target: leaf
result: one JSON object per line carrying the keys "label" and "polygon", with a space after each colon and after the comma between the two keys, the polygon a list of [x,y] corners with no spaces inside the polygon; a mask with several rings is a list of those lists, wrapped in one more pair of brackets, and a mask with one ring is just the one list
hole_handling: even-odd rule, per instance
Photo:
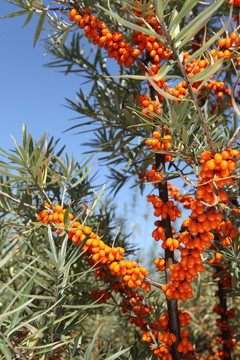
{"label": "leaf", "polygon": [[156,13],[157,16],[161,23],[163,21],[164,17],[163,18],[164,13],[164,9],[163,2],[162,0],[153,0],[153,2]]}
{"label": "leaf", "polygon": [[91,210],[93,210],[99,201],[103,193],[105,188],[105,183],[102,187],[101,191],[100,192],[97,197],[97,199],[96,199],[91,207]]}
{"label": "leaf", "polygon": [[14,17],[24,15],[29,13],[29,10],[21,10],[23,11],[19,11],[14,13],[7,14],[1,17],[0,18],[1,19]]}
{"label": "leaf", "polygon": [[[31,278],[23,288],[22,290],[21,288],[21,292],[18,298],[19,302],[18,303],[19,306],[24,304],[26,301],[26,296],[30,294],[33,287],[36,274],[36,271]],[[12,319],[10,329],[14,328],[18,322],[19,317],[20,318],[23,311],[23,309],[20,309],[17,313],[16,311]]]}
{"label": "leaf", "polygon": [[5,312],[1,315],[0,313],[0,321],[1,321],[8,317],[8,316],[17,312],[24,309],[30,304],[34,301],[34,298],[29,300],[17,307],[12,310],[8,311],[9,312]]}
{"label": "leaf", "polygon": [[[57,307],[58,303],[60,303],[62,300],[62,298],[59,298],[57,301],[56,300],[52,306],[48,306],[46,310],[44,311],[40,311],[36,313],[36,312],[32,315],[36,315],[26,321],[21,323],[16,327],[9,332],[8,335],[9,336],[13,333],[17,331],[19,329],[25,326],[25,325],[29,325],[29,323],[34,321],[40,318],[43,318],[44,315],[48,313],[51,313],[51,310],[56,307]],[[34,299],[34,298],[30,301],[28,302],[32,302]],[[26,305],[29,303],[27,302],[24,304]],[[45,346],[49,346],[50,344],[49,345],[45,345]],[[1,315],[0,317],[1,319]]]}
{"label": "leaf", "polygon": [[191,55],[189,59],[186,60],[185,66],[189,63],[194,59],[203,54],[205,50],[206,50],[225,32],[228,27],[230,22],[231,22],[232,16],[232,7],[230,7],[230,12],[228,20],[221,28],[217,33],[210,37],[210,38],[205,44],[201,45],[201,47]]}
{"label": "leaf", "polygon": [[94,163],[85,173],[80,179],[71,186],[73,188],[75,187],[84,181],[91,171],[93,169],[94,165]]}
{"label": "leaf", "polygon": [[239,116],[240,116],[240,112],[236,103],[234,95],[235,90],[237,83],[238,85],[239,80],[238,78],[234,85],[232,89],[231,96],[231,101],[234,109]]}
{"label": "leaf", "polygon": [[121,355],[122,355],[130,350],[131,347],[128,348],[123,350],[121,350],[118,352],[106,358],[105,360],[112,360],[116,359]]}
{"label": "leaf", "polygon": [[73,348],[72,352],[71,357],[72,358],[78,355],[78,349],[80,348],[82,341],[82,335],[80,334],[78,334],[75,339],[74,342]]}
{"label": "leaf", "polygon": [[5,288],[6,288],[12,283],[21,275],[33,264],[38,260],[40,259],[36,258],[34,259],[33,259],[31,263],[26,265],[26,267],[15,275],[14,277],[10,279],[11,280],[0,289],[0,293],[2,293]]}
{"label": "leaf", "polygon": [[57,268],[58,268],[58,262],[56,249],[55,244],[52,233],[51,227],[52,226],[48,225],[48,236],[49,240],[52,253],[51,253],[53,257],[54,263],[53,261],[53,265]]}
{"label": "leaf", "polygon": [[58,48],[60,48],[62,45],[63,47],[63,45],[67,39],[68,36],[71,29],[70,26],[66,31],[60,42],[57,47]]}
{"label": "leaf", "polygon": [[23,29],[30,21],[33,15],[33,11],[31,11],[28,15],[23,25],[22,26]]}
{"label": "leaf", "polygon": [[102,326],[100,325],[97,330],[96,330],[90,343],[88,346],[85,356],[84,355],[84,360],[91,360],[91,355],[93,352],[93,348],[94,348],[97,337],[100,331]]}
{"label": "leaf", "polygon": [[176,26],[180,24],[180,22],[187,14],[188,13],[198,4],[199,0],[189,0],[185,1],[180,11],[177,15],[177,16],[172,19],[169,25],[169,29],[171,33],[175,28]]}
{"label": "leaf", "polygon": [[68,236],[67,233],[61,245],[61,248],[59,252],[58,259],[58,263],[59,269],[63,268],[65,263],[66,255],[67,246],[68,240]]}
{"label": "leaf", "polygon": [[33,44],[34,48],[36,44],[42,30],[43,26],[47,13],[47,12],[44,11],[40,16],[37,26],[36,31],[34,36],[34,40]]}
{"label": "leaf", "polygon": [[207,7],[204,11],[200,12],[198,16],[192,20],[189,24],[186,25],[176,37],[174,40],[175,45],[176,44],[181,43],[179,44],[181,45],[177,47],[179,48],[183,46],[191,40],[194,36],[196,34],[208,23],[213,13],[222,5],[225,0],[218,0],[211,5]]}
{"label": "leaf", "polygon": [[12,358],[11,353],[4,339],[0,333],[0,350],[1,350],[0,352],[5,356],[5,360],[11,360]]}
{"label": "leaf", "polygon": [[189,79],[190,83],[197,82],[197,81],[206,80],[208,79],[215,73],[220,69],[223,63],[223,59],[218,59],[215,63],[205,68],[203,71],[199,72],[193,76],[193,77]]}
{"label": "leaf", "polygon": [[188,144],[188,134],[184,126],[182,129],[182,133],[181,138],[185,146],[186,145]]}

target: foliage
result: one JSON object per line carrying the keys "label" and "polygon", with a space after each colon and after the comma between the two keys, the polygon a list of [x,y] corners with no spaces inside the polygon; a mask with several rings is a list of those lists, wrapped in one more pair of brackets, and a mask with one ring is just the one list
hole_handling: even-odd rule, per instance
{"label": "foliage", "polygon": [[[56,152],[57,141],[47,141],[46,133],[35,143],[24,127],[21,146],[13,139],[15,147],[13,151],[0,150],[1,188],[0,192],[1,226],[2,275],[4,282],[2,289],[1,341],[2,359],[20,358],[25,359],[113,359],[117,358],[178,360],[183,359],[231,359],[238,354],[240,274],[239,269],[239,140],[240,136],[238,100],[239,88],[239,0],[223,0],[204,2],[196,0],[93,1],[60,0],[47,3],[24,0],[5,0],[22,9],[3,18],[26,15],[25,27],[35,14],[38,20],[33,42],[35,46],[41,34],[46,30],[50,33],[45,40],[45,47],[53,59],[46,66],[59,69],[65,74],[77,73],[90,85],[87,97],[80,87],[75,100],[67,99],[67,106],[76,112],[80,121],[68,130],[75,131],[88,130],[93,137],[88,155],[80,164],[60,151]],[[152,192],[158,191],[158,195],[152,194],[146,198],[154,209],[154,215],[161,220],[156,220],[152,238],[161,243],[164,250],[155,262],[158,272],[153,269],[152,257],[156,256],[155,244],[148,263],[149,272],[130,257],[135,254],[129,242],[122,219],[116,219],[113,202],[101,198],[104,188],[92,192],[92,165],[87,169],[96,151],[100,153],[100,162],[109,169],[109,178],[114,194],[130,179],[144,191],[148,182]],[[182,224],[172,225],[185,209],[188,215]],[[108,65],[110,61],[117,61],[118,65],[113,73]],[[172,186],[172,179],[181,183],[181,192]],[[212,310],[220,316],[214,326]],[[219,304],[213,305],[213,295],[219,298]],[[176,207],[175,202],[181,203],[181,211]]]}

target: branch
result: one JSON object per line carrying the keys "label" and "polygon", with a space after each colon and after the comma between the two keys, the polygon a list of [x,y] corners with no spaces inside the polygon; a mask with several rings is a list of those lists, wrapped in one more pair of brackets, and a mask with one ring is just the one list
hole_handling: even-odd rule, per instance
{"label": "branch", "polygon": [[2,195],[7,198],[14,202],[18,203],[19,205],[23,205],[23,206],[35,211],[39,211],[38,212],[41,210],[36,207],[32,205],[25,203],[18,199],[16,199],[8,194],[3,192],[3,191],[0,190],[0,195]]}
{"label": "branch", "polygon": [[158,288],[162,289],[162,286],[165,284],[162,284],[148,277],[147,278],[146,276],[144,280],[153,286],[157,287]]}
{"label": "branch", "polygon": [[232,137],[229,141],[226,147],[227,148],[231,148],[231,147],[237,140],[240,136],[240,125],[236,130]]}
{"label": "branch", "polygon": [[200,107],[199,106],[197,101],[197,97],[193,89],[186,72],[182,63],[179,56],[178,52],[175,48],[170,34],[164,21],[161,22],[158,18],[157,18],[160,24],[161,24],[161,28],[165,36],[175,58],[177,62],[179,68],[185,81],[188,88],[190,94],[194,102],[195,107],[202,124],[203,128],[209,144],[213,155],[217,154],[216,153],[215,146],[210,134],[209,129],[206,123],[202,112]]}

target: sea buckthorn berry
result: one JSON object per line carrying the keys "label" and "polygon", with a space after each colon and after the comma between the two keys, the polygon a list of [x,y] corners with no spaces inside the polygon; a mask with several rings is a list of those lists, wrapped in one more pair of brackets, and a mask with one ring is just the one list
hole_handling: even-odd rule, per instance
{"label": "sea buckthorn berry", "polygon": [[208,151],[205,152],[201,154],[201,158],[204,160],[208,160],[211,159],[212,155],[212,153]]}
{"label": "sea buckthorn berry", "polygon": [[70,10],[70,15],[72,18],[76,18],[75,17],[77,14],[77,10],[74,8]]}
{"label": "sea buckthorn berry", "polygon": [[63,209],[60,205],[57,205],[54,207],[57,212],[60,213],[64,210]]}
{"label": "sea buckthorn berry", "polygon": [[215,163],[221,163],[222,159],[222,158],[221,154],[216,154],[215,153],[214,158]]}

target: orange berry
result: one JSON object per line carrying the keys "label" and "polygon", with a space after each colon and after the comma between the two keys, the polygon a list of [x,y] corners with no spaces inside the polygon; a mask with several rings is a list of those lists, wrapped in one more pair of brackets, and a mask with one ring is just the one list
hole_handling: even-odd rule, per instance
{"label": "orange berry", "polygon": [[221,163],[222,159],[222,158],[221,154],[218,154],[218,153],[214,155],[214,159],[215,163]]}
{"label": "orange berry", "polygon": [[76,14],[77,16],[77,11],[74,7],[72,10],[71,8],[70,15],[72,18],[75,18]]}
{"label": "orange berry", "polygon": [[226,40],[225,38],[221,39],[220,39],[218,43],[219,46],[221,47],[225,46]]}
{"label": "orange berry", "polygon": [[201,154],[201,158],[204,160],[208,160],[211,159],[212,155],[212,153],[208,151],[205,152]]}
{"label": "orange berry", "polygon": [[54,207],[57,212],[60,213],[64,210],[63,209],[60,205],[57,205]]}

